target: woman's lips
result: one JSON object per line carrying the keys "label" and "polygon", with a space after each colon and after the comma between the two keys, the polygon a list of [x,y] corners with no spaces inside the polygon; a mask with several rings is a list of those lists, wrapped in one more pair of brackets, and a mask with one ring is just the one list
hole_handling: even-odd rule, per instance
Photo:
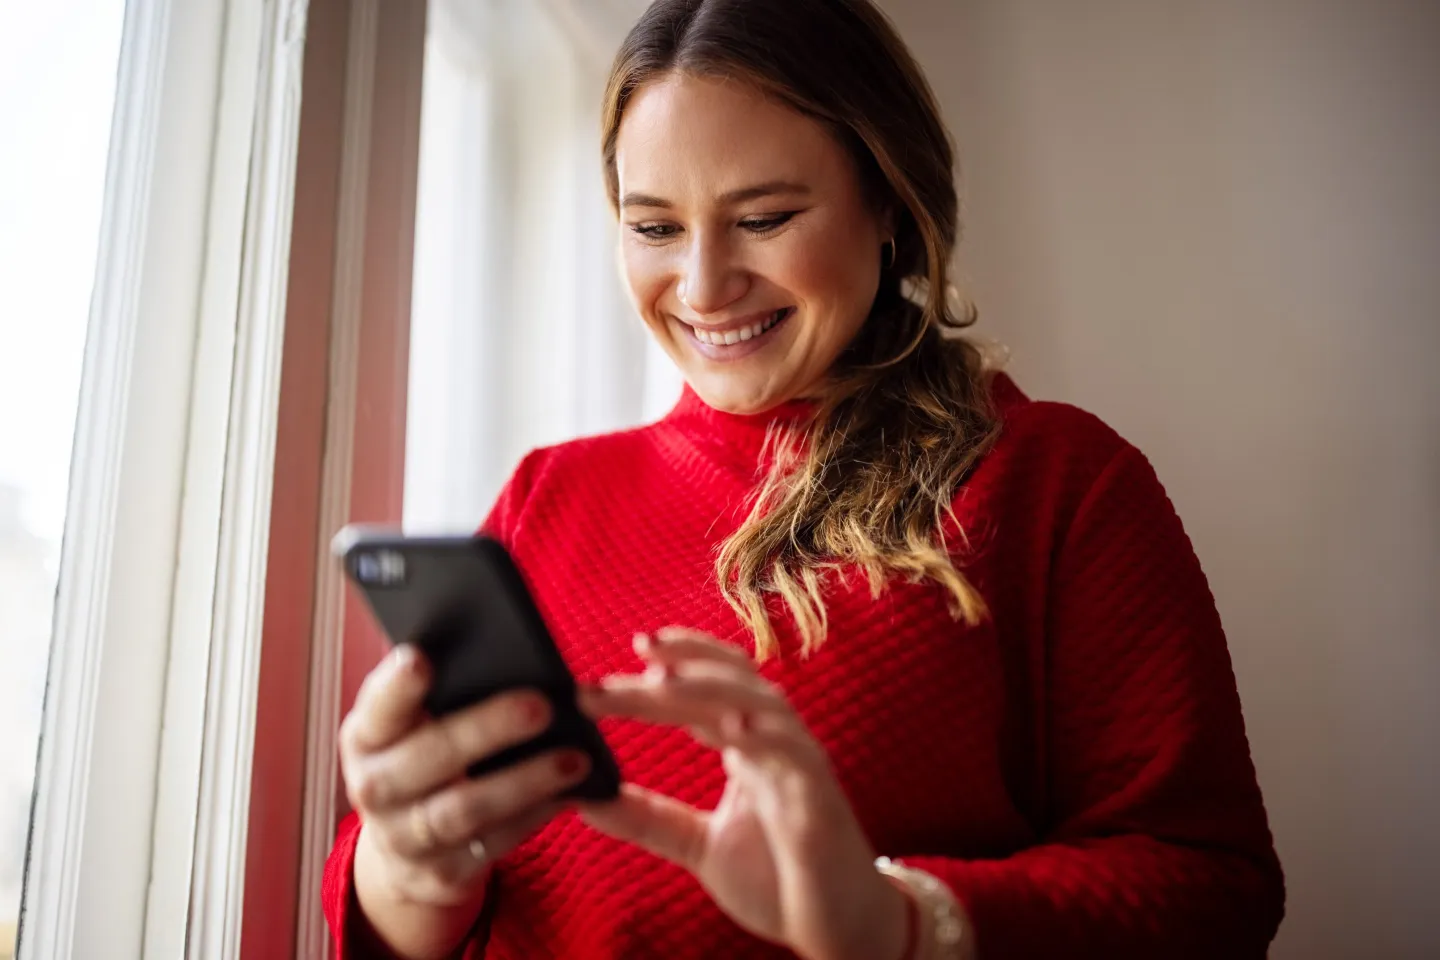
{"label": "woman's lips", "polygon": [[722,331],[694,327],[681,321],[692,345],[702,356],[715,361],[731,361],[740,359],[753,353],[774,338],[775,331],[785,324],[795,312],[795,307],[785,307],[763,320]]}

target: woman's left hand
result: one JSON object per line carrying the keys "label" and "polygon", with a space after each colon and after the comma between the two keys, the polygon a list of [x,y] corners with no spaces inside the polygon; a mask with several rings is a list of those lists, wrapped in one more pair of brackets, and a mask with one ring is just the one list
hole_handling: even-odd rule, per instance
{"label": "woman's left hand", "polygon": [[873,867],[874,852],[831,769],[827,755],[777,688],[759,676],[746,652],[697,632],[671,628],[653,638],[636,636],[636,652],[651,666],[643,675],[617,675],[581,692],[581,705],[592,717],[618,716],[684,727],[701,742],[720,750],[728,780],[716,810],[706,812],[633,784],[626,784],[617,802],[581,804],[583,818],[599,831],[638,845],[691,871],[726,915],[754,935],[784,945],[808,960],[898,960],[905,949],[910,907],[904,894]]}

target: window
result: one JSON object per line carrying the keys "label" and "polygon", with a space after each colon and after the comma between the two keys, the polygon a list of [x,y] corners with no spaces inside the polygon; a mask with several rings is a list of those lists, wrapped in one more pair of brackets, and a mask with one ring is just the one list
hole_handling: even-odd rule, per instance
{"label": "window", "polygon": [[79,0],[64,4],[7,4],[0,7],[0,180],[0,411],[0,548],[0,960],[14,956],[64,517],[68,473],[89,303],[94,274],[124,0]]}
{"label": "window", "polygon": [[[388,3],[377,0],[87,0],[87,4],[10,6],[0,35],[0,123],[8,134],[0,156],[1,400],[25,416],[0,419],[0,587],[0,695],[0,921],[19,908],[19,960],[181,956],[218,960],[325,955],[317,882],[338,814],[334,738],[341,711],[383,647],[328,556],[329,535],[350,519],[473,528],[518,456],[531,446],[638,421],[668,408],[679,387],[625,303],[608,253],[615,237],[597,171],[596,93],[615,45],[644,4],[639,0]],[[45,122],[87,131],[58,162]],[[53,252],[61,275],[31,265]],[[65,82],[44,90],[42,62]]]}
{"label": "window", "polygon": [[[39,540],[19,537],[21,555],[42,549],[63,515],[63,547],[48,569],[54,599],[52,636],[38,736],[28,747],[34,778],[16,948],[20,960],[160,956],[237,957],[263,633],[260,614],[276,464],[279,380],[305,5],[201,0],[91,0],[82,4],[7,5],[0,60],[6,142],[0,154],[0,224],[23,229],[18,245],[0,250],[5,296],[40,291],[42,307],[5,302],[4,373],[20,394],[7,394],[5,457],[59,466],[21,479],[44,487],[5,515],[8,525],[38,526]],[[47,344],[72,343],[55,367]],[[50,620],[48,588],[39,599],[40,618]],[[48,244],[55,234],[66,249],[59,260]]]}

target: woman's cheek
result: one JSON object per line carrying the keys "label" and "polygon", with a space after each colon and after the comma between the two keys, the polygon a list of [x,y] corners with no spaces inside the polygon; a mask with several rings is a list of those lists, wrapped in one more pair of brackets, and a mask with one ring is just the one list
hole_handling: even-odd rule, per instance
{"label": "woman's cheek", "polygon": [[843,267],[848,258],[844,256],[844,244],[824,230],[816,229],[794,230],[768,252],[771,275],[780,286],[805,299],[823,299],[826,294],[833,291],[836,283],[846,284]]}
{"label": "woman's cheek", "polygon": [[670,285],[671,273],[661,250],[647,248],[628,242],[622,250],[621,261],[623,275],[635,306],[647,324],[653,327],[664,324],[660,304]]}
{"label": "woman's cheek", "polygon": [[866,316],[878,285],[880,252],[878,243],[874,251],[857,238],[866,233],[857,226],[848,226],[844,229],[826,230],[824,239],[811,235],[787,250],[787,269],[790,289],[798,296],[808,301],[826,315],[843,317]]}

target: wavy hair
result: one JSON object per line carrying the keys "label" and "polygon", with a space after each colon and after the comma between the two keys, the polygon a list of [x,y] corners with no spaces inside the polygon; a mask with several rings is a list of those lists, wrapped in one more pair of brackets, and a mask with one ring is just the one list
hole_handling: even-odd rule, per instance
{"label": "wavy hair", "polygon": [[626,105],[640,87],[675,71],[738,78],[824,124],[851,153],[872,202],[893,214],[895,229],[893,256],[885,256],[874,304],[861,330],[833,368],[812,417],[798,428],[771,427],[769,468],[759,482],[747,517],[719,548],[715,569],[722,593],[755,638],[757,659],[766,660],[780,649],[765,598],[777,595],[794,619],[805,656],[820,646],[828,630],[825,581],[847,567],[862,570],[877,599],[890,577],[940,585],[956,618],[975,623],[987,613],[983,598],[958,568],[944,534],[957,488],[997,436],[998,424],[989,400],[989,365],[981,348],[955,333],[977,319],[972,303],[950,303],[950,262],[960,229],[953,148],[924,75],[884,14],[868,0],[655,0],[629,33],[614,62],[603,105],[603,159],[610,202],[618,211],[617,138]]}

